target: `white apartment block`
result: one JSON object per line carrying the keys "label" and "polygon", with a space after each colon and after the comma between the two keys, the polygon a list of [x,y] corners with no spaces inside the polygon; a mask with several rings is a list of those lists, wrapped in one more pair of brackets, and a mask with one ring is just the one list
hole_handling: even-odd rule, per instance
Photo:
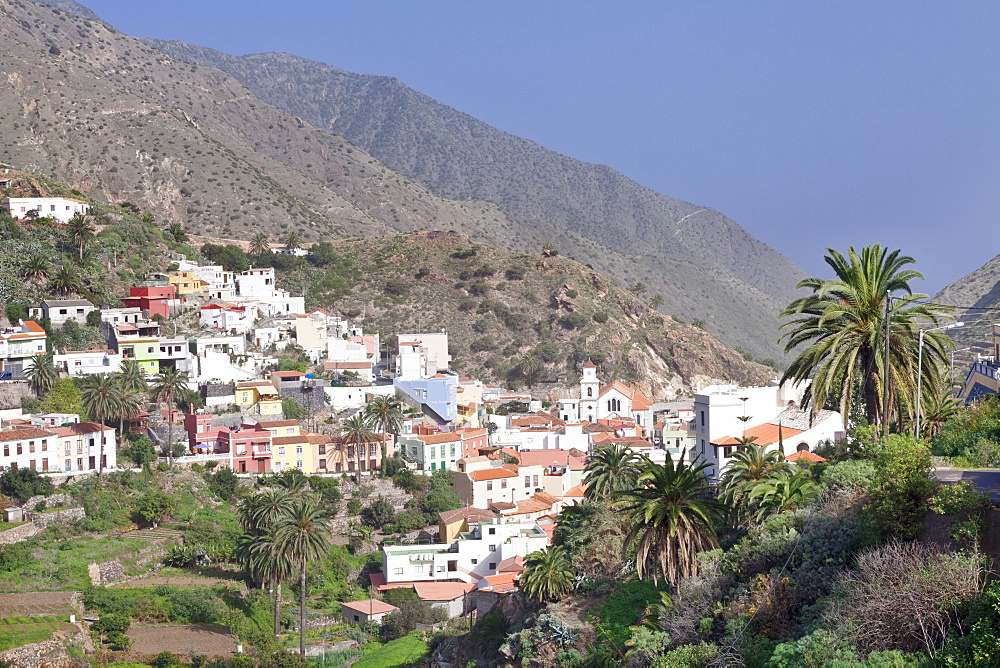
{"label": "white apartment block", "polygon": [[45,354],[47,344],[47,336],[43,328],[35,322],[21,320],[17,326],[5,327],[0,332],[0,373],[10,373],[14,377],[20,377],[31,363],[31,359],[36,355]]}
{"label": "white apartment block", "polygon": [[0,431],[0,446],[2,453],[0,460],[0,471],[12,468],[29,468],[40,472],[51,471],[85,471],[96,470],[99,466],[102,431],[104,438],[104,468],[115,468],[117,445],[113,428],[87,422],[64,427],[51,427],[43,429],[17,426]]}
{"label": "white apartment block", "polygon": [[70,377],[76,377],[94,374],[100,374],[113,373],[119,371],[122,359],[122,355],[109,350],[99,351],[68,351],[64,353],[55,353],[52,360],[60,372]]}
{"label": "white apartment block", "polygon": [[15,198],[9,197],[2,200],[3,207],[9,211],[11,216],[21,219],[25,218],[27,213],[33,210],[38,212],[38,216],[51,218],[65,224],[76,215],[86,215],[90,209],[90,205],[86,202],[77,199],[57,197],[33,198]]}
{"label": "white apartment block", "polygon": [[419,469],[431,471],[440,470],[457,470],[456,462],[463,457],[462,444],[462,437],[459,432],[425,435],[413,434],[399,437],[397,445],[399,452],[417,463]]}
{"label": "white apartment block", "polygon": [[233,334],[249,334],[255,320],[254,315],[255,311],[245,306],[238,306],[230,304],[212,304],[200,308],[200,325],[216,329]]}
{"label": "white apartment block", "polygon": [[433,333],[403,333],[396,335],[401,355],[403,346],[419,345],[423,349],[425,360],[425,375],[430,376],[440,371],[448,370],[452,359],[448,351],[448,336],[445,331]]}
{"label": "white apartment block", "polygon": [[30,315],[34,319],[48,318],[53,327],[60,327],[71,319],[80,325],[85,325],[89,313],[95,310],[95,306],[87,300],[43,300],[40,306],[31,308]]}
{"label": "white apartment block", "polygon": [[483,577],[495,574],[498,565],[503,561],[517,556],[524,557],[535,551],[545,549],[548,544],[548,534],[535,522],[506,522],[499,519],[490,522],[470,523],[470,531],[461,533],[456,543],[407,546],[384,546],[383,551],[383,572],[387,583],[444,580],[457,580],[469,583],[477,582]]}

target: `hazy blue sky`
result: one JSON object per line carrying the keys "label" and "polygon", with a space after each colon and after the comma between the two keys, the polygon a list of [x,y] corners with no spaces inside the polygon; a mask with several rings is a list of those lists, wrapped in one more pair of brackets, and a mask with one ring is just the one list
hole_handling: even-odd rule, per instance
{"label": "hazy blue sky", "polygon": [[355,72],[395,76],[413,88],[502,129],[582,160],[611,165],[644,185],[678,198],[718,209],[813,273],[826,274],[822,249],[881,242],[914,255],[928,280],[917,288],[932,293],[998,254],[995,218],[1000,206],[1000,39],[1000,2],[607,2],[387,2],[180,0],[153,3],[133,0],[83,0],[85,4],[121,30],[134,35],[181,40],[236,54],[283,50]]}

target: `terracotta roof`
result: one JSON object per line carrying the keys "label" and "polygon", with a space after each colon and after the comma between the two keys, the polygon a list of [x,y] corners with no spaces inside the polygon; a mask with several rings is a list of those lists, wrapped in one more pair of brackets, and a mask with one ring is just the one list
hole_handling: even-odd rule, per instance
{"label": "terracotta roof", "polygon": [[597,433],[614,433],[615,431],[613,426],[597,423],[585,423],[583,429],[584,433],[592,434]]}
{"label": "terracotta roof", "polygon": [[484,577],[485,585],[480,587],[482,589],[499,593],[506,593],[517,590],[517,582],[520,572],[507,572]]}
{"label": "terracotta roof", "polygon": [[511,510],[517,507],[513,504],[508,502],[496,502],[490,505],[491,509],[499,512],[506,510]]}
{"label": "terracotta roof", "polygon": [[786,461],[793,462],[807,461],[810,462],[821,462],[826,461],[826,459],[807,450],[800,450],[802,451],[797,451],[785,457]]}
{"label": "terracotta roof", "polygon": [[419,440],[426,444],[434,444],[459,441],[461,440],[461,435],[454,433],[438,433],[440,434],[422,435],[416,435],[411,437],[418,440]]}
{"label": "terracotta roof", "polygon": [[439,520],[446,525],[461,521],[480,522],[484,522],[492,520],[496,518],[496,513],[490,510],[471,507],[467,507],[439,513]]}
{"label": "terracotta roof", "polygon": [[400,610],[397,607],[379,600],[373,599],[349,602],[342,602],[341,605],[346,608],[366,614],[377,614],[394,612]]}
{"label": "terracotta roof", "polygon": [[296,371],[278,371],[272,373],[272,376],[276,376],[280,378],[295,378],[302,377],[306,375],[304,372]]}
{"label": "terracotta roof", "polygon": [[496,569],[497,573],[508,572],[519,572],[524,570],[525,558],[519,555],[502,560],[498,565]]}
{"label": "terracotta roof", "polygon": [[259,427],[267,429],[274,428],[289,426],[297,426],[300,424],[295,420],[281,420],[277,421],[270,421],[257,423]]}
{"label": "terracotta roof", "polygon": [[0,442],[4,442],[35,438],[45,438],[55,436],[55,433],[35,428],[20,428],[16,429],[11,429],[0,431]]}
{"label": "terracotta roof", "polygon": [[[58,436],[66,436],[79,434],[94,433],[102,431],[113,431],[114,427],[102,426],[93,422],[84,422],[66,426],[55,427],[50,430]],[[146,413],[143,415],[147,416],[150,414]]]}
{"label": "terracotta roof", "polygon": [[341,370],[364,369],[372,369],[372,362],[324,362],[324,370]]}
{"label": "terracotta roof", "polygon": [[489,461],[489,457],[484,456],[476,456],[464,458],[459,460],[466,464],[480,462],[485,461]]}
{"label": "terracotta roof", "polygon": [[589,358],[583,365],[583,368],[597,368],[597,365],[593,363]]}
{"label": "terracotta roof", "polygon": [[482,481],[506,478],[514,478],[518,476],[517,472],[504,466],[495,468],[473,471],[466,474],[474,481]]}
{"label": "terracotta roof", "polygon": [[45,332],[44,328],[43,328],[34,321],[27,320],[29,321],[23,321],[23,326],[31,331],[31,332],[44,334]]}
{"label": "terracotta roof", "polygon": [[582,484],[576,486],[572,488],[566,493],[564,498],[581,498],[585,496],[586,486]]}
{"label": "terracotta roof", "polygon": [[[779,439],[779,425],[769,423],[765,423],[748,429],[743,433],[746,438],[755,437],[754,445],[766,445],[777,444]],[[782,438],[786,440],[804,432],[804,430],[796,429],[785,426],[780,427]],[[738,442],[735,437],[728,436],[723,439],[712,440],[712,445],[736,445]]]}
{"label": "terracotta roof", "polygon": [[561,466],[567,466],[572,469],[583,469],[585,465],[585,457],[573,454],[570,450],[545,449],[531,450],[520,451],[514,454],[518,459],[521,466],[531,466],[535,465],[546,466],[554,464]]}
{"label": "terracotta roof", "polygon": [[460,582],[414,582],[413,587],[418,596],[425,601],[451,601],[469,593],[477,588],[476,584]]}
{"label": "terracotta roof", "polygon": [[263,387],[267,386],[274,387],[270,381],[262,380],[256,380],[254,381],[241,381],[236,384],[237,389],[244,388],[259,387]]}
{"label": "terracotta roof", "polygon": [[289,445],[310,442],[304,435],[292,435],[290,436],[277,436],[273,438],[273,445]]}

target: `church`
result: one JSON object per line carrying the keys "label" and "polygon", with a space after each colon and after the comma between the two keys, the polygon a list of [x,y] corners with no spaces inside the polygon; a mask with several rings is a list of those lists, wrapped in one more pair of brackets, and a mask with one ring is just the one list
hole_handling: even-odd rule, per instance
{"label": "church", "polygon": [[642,395],[632,388],[619,381],[612,381],[602,387],[597,376],[597,366],[589,359],[583,366],[583,371],[580,383],[579,397],[559,400],[559,417],[569,423],[577,422],[620,419],[633,421],[641,432],[651,429],[653,422],[652,401]]}

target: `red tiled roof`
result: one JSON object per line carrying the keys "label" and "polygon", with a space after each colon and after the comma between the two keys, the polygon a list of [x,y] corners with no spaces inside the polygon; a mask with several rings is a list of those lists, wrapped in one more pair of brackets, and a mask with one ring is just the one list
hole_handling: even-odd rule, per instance
{"label": "red tiled roof", "polygon": [[471,507],[467,507],[439,513],[439,520],[446,525],[461,521],[480,522],[494,520],[497,514],[490,510]]}
{"label": "red tiled roof", "polygon": [[426,444],[434,444],[459,441],[461,440],[461,435],[454,433],[438,433],[440,434],[420,435],[415,435],[413,438],[421,441]]}
{"label": "red tiled roof", "polygon": [[518,476],[517,472],[509,469],[506,467],[500,467],[474,471],[468,473],[469,477],[474,481],[482,481],[506,478],[514,478]]}
{"label": "red tiled roof", "polygon": [[305,373],[298,371],[278,371],[271,374],[280,378],[296,378],[301,377],[306,375]]}
{"label": "red tiled roof", "polygon": [[518,589],[517,582],[520,572],[506,572],[495,575],[487,576],[483,578],[487,584],[481,589],[490,590],[499,593],[507,593]]}
{"label": "red tiled roof", "polygon": [[497,567],[497,573],[508,572],[520,572],[524,570],[525,558],[519,555],[505,559],[500,562]]}
{"label": "red tiled roof", "polygon": [[826,459],[807,450],[800,450],[802,451],[797,451],[785,457],[786,461],[793,462],[805,461],[812,462],[821,462],[826,461]]}
{"label": "red tiled roof", "polygon": [[297,426],[300,424],[295,420],[280,420],[278,421],[270,421],[262,422],[258,423],[258,426],[265,429],[275,428],[289,426]]}
{"label": "red tiled roof", "polygon": [[467,594],[477,588],[476,584],[460,582],[414,582],[413,587],[418,596],[425,601],[451,601]]}
{"label": "red tiled roof", "polygon": [[372,369],[372,363],[368,362],[324,362],[324,370],[341,370],[364,369]]}
{"label": "red tiled roof", "polygon": [[394,612],[400,610],[397,607],[379,600],[373,599],[349,602],[342,602],[341,606],[366,614],[377,614]]}
{"label": "red tiled roof", "polygon": [[35,438],[45,438],[57,435],[52,432],[39,429],[33,428],[23,428],[11,429],[0,431],[0,442],[3,442]]}
{"label": "red tiled roof", "polygon": [[[744,438],[757,437],[754,441],[754,445],[769,445],[778,443],[779,439],[779,425],[768,423],[764,423],[748,429],[744,433]],[[780,427],[781,436],[786,439],[805,432],[803,430],[795,429],[787,426]],[[711,441],[713,445],[736,445],[740,443],[734,437],[729,436]]]}
{"label": "red tiled roof", "polygon": [[586,486],[582,484],[576,486],[572,488],[566,493],[565,498],[581,498],[585,496]]}

